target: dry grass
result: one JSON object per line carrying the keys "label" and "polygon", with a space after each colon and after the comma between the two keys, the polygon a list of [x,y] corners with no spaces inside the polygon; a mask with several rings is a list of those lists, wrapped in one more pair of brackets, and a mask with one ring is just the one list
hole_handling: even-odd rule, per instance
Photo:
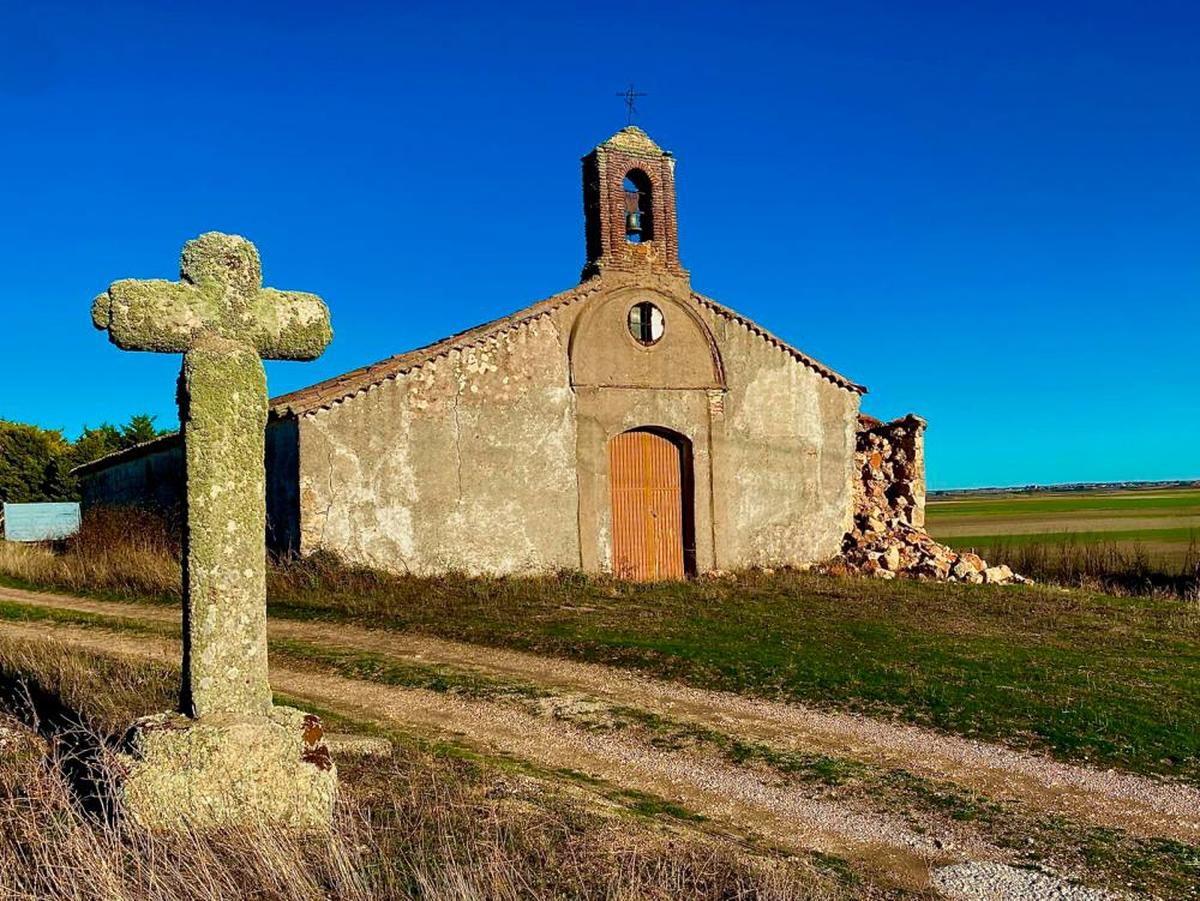
{"label": "dry grass", "polygon": [[13,579],[33,585],[53,586],[67,591],[175,598],[180,596],[181,575],[179,530],[154,514],[134,508],[92,509],[84,518],[80,532],[56,546],[19,544],[0,540],[0,572]]}
{"label": "dry grass", "polygon": [[1174,597],[1193,601],[1200,600],[1200,547],[1191,543],[1178,566],[1170,566],[1153,557],[1142,544],[1127,545],[1116,542],[1079,542],[1068,537],[1056,542],[1016,542],[998,538],[993,545],[978,549],[992,564],[1005,563],[1015,571],[1044,582],[1120,595]]}
{"label": "dry grass", "polygon": [[[180,592],[180,532],[178,524],[137,508],[102,508],[89,511],[78,534],[57,545],[25,545],[0,541],[0,576],[35,587],[52,587],[71,592],[142,598],[178,599]],[[992,563],[1003,563],[1040,582],[1122,595],[1168,596],[1194,601],[1200,599],[1200,546],[1190,545],[1179,566],[1165,567],[1142,546],[1110,542],[1075,541],[1068,536],[1061,541],[1035,542],[999,539],[978,550]],[[319,555],[303,560],[288,558],[273,561],[268,571],[269,597],[285,603],[326,589],[344,597],[360,594],[365,597],[395,590],[397,578],[360,567],[345,566],[332,557]]]}
{"label": "dry grass", "polygon": [[[6,764],[0,771],[0,897],[79,899],[363,899],[386,898],[469,899],[846,898],[874,892],[867,886],[848,887],[843,878],[803,860],[752,855],[726,841],[668,831],[625,816],[598,813],[539,780],[502,774],[484,765],[441,757],[415,748],[387,763],[343,764],[343,790],[332,835],[317,840],[263,827],[171,836],[149,833],[134,824],[96,814],[77,800],[77,778],[90,748],[111,743],[113,732],[139,714],[168,705],[178,675],[164,668],[83,654],[52,643],[19,643],[0,638],[0,670],[9,689],[5,704],[50,736],[51,753],[31,731],[0,730]],[[97,794],[106,799],[112,790],[101,777]]]}
{"label": "dry grass", "polygon": [[1071,586],[1080,585],[1129,594],[1170,593],[1180,597],[1196,591],[1200,558],[1200,489],[1180,487],[1169,489],[1010,492],[931,498],[927,508],[927,528],[934,537],[958,549],[974,549],[987,559],[1002,561],[1038,579]]}
{"label": "dry grass", "polygon": [[[1002,587],[836,578],[784,571],[678,583],[635,584],[570,572],[537,578],[399,577],[343,564],[329,554],[273,562],[268,572],[268,600],[272,617],[350,622],[375,628],[424,631],[447,638],[624,666],[695,685],[893,717],[957,733],[1048,749],[1061,758],[1120,766],[1138,772],[1198,778],[1196,632],[1200,600],[1145,584],[1146,597],[1128,597],[1135,591],[1072,591],[1052,586]],[[0,547],[0,577],[30,586],[153,601],[177,592],[178,571],[169,530],[110,512],[61,549]],[[1128,560],[1092,558],[1080,571],[1094,575]]]}

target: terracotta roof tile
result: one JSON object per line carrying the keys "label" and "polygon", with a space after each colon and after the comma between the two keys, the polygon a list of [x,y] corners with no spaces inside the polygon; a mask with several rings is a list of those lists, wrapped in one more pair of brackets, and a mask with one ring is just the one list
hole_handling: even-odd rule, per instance
{"label": "terracotta roof tile", "polygon": [[738,323],[782,350],[799,362],[837,385],[862,395],[867,393],[867,388],[850,380],[779,338],[748,318],[706,296],[693,292],[692,297],[699,303],[727,319]]}
{"label": "terracotta roof tile", "polygon": [[[273,417],[301,416],[334,406],[372,387],[423,366],[454,351],[469,348],[595,293],[602,287],[598,282],[592,281],[540,301],[514,313],[456,334],[429,345],[402,353],[315,384],[271,399],[270,410]],[[788,354],[794,359],[840,387],[862,394],[866,393],[866,388],[849,380],[775,336],[751,320],[707,297],[693,292],[691,296],[696,302],[723,317],[738,323]],[[165,448],[179,437],[175,433],[102,458],[77,468],[74,473],[84,474],[127,459],[133,459]]]}
{"label": "terracotta roof tile", "polygon": [[585,283],[570,290],[543,300],[510,315],[456,334],[429,345],[400,354],[296,391],[271,399],[271,414],[277,416],[302,415],[330,407],[374,386],[408,372],[457,350],[466,349],[549,313],[572,302],[583,299],[598,290],[598,285]]}

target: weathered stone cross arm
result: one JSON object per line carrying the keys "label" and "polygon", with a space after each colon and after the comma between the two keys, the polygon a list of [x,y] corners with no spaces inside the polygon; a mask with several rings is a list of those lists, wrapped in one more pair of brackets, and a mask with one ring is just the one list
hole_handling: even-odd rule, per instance
{"label": "weathered stone cross arm", "polygon": [[265,433],[268,415],[267,383],[262,358],[307,360],[318,357],[332,337],[328,309],[317,295],[262,288],[258,250],[245,238],[213,232],[186,243],[182,254],[180,280],[121,280],[93,301],[92,320],[121,349],[183,354],[177,394],[184,449],[184,512],[182,585],[183,671],[179,715],[162,715],[138,721],[132,732],[122,793],[126,810],[147,825],[223,826],[264,819],[276,825],[327,828],[333,811],[337,776],[316,717],[274,706],[269,682],[266,619],[266,560]]}
{"label": "weathered stone cross arm", "polygon": [[328,309],[317,295],[263,288],[259,253],[245,237],[210,232],[184,244],[180,280],[119,280],[93,302],[92,321],[121,349],[184,354],[178,396],[185,454],[184,681],[181,693],[181,711],[199,717],[217,713],[255,717],[268,716],[272,706],[267,669],[265,586],[265,503],[264,434],[267,422],[267,386],[261,358],[307,360],[318,357],[332,338]]}
{"label": "weathered stone cross arm", "polygon": [[254,245],[242,237],[213,232],[187,242],[182,255],[180,281],[126,279],[115,282],[93,302],[92,316],[95,327],[107,330],[111,341],[122,349],[185,354],[203,336],[210,335],[250,345],[263,359],[312,360],[319,356],[332,338],[329,311],[317,294],[262,288],[260,259]]}

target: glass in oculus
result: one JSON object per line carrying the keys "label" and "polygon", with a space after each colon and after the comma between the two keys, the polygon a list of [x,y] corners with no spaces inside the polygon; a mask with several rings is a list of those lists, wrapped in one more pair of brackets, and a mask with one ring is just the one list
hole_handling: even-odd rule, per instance
{"label": "glass in oculus", "polygon": [[649,302],[639,302],[630,309],[628,317],[628,327],[631,334],[638,342],[644,345],[651,345],[660,340],[664,332],[664,318],[660,308]]}

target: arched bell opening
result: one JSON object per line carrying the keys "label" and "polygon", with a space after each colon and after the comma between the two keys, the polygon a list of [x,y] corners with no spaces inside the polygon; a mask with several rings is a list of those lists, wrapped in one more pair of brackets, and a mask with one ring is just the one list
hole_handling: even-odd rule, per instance
{"label": "arched bell opening", "polygon": [[650,426],[633,429],[616,435],[608,441],[609,476],[612,511],[612,564],[615,577],[637,581],[683,579],[696,573],[696,553],[694,511],[694,486],[691,443],[685,436],[670,430]]}
{"label": "arched bell opening", "polygon": [[625,203],[625,232],[626,240],[631,243],[643,243],[653,240],[654,234],[652,184],[647,174],[639,168],[630,170],[625,176],[623,184]]}

